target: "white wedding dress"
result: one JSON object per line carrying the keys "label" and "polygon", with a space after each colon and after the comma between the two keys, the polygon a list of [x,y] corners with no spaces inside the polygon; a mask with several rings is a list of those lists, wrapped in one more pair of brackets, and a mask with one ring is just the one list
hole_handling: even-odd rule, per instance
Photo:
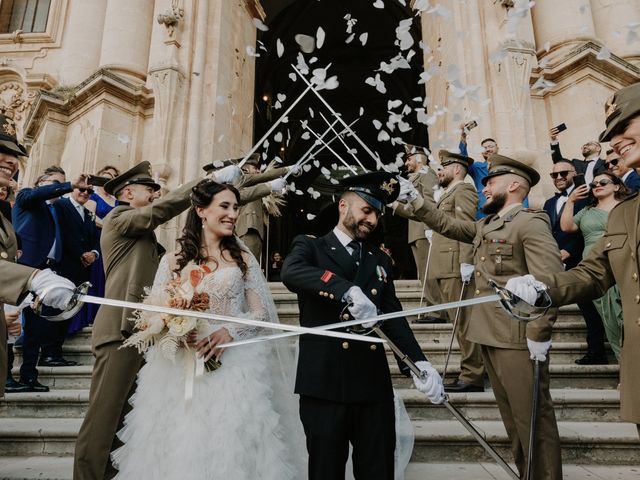
{"label": "white wedding dress", "polygon": [[[222,368],[195,377],[192,400],[185,400],[186,371],[192,366],[193,349],[180,348],[174,362],[164,357],[157,347],[151,347],[146,354],[146,362],[139,372],[136,392],[130,400],[133,410],[126,416],[125,425],[118,435],[125,445],[112,453],[113,463],[119,471],[117,479],[206,480],[218,479],[233,480],[263,479],[268,480],[305,479],[307,459],[304,434],[298,417],[298,399],[293,393],[293,382],[295,377],[294,358],[290,344],[284,343],[264,342],[227,349],[220,358]],[[225,267],[204,275],[202,290],[210,295],[210,313],[277,322],[275,307],[266,283],[255,259],[251,257],[245,279],[238,267]],[[209,331],[199,331],[200,338],[220,327],[226,327],[235,339],[249,337],[262,333],[259,329],[209,320]],[[172,277],[166,255],[160,264],[152,289],[161,289]]]}

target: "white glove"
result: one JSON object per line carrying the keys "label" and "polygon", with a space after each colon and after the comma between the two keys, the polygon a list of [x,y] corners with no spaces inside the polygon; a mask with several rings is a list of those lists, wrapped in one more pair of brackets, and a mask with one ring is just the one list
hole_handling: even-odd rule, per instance
{"label": "white glove", "polygon": [[475,267],[473,264],[464,263],[460,263],[460,272],[462,281],[467,283],[471,280]]}
{"label": "white glove", "polygon": [[416,376],[413,372],[411,372],[416,388],[427,396],[431,403],[438,404],[442,403],[445,399],[442,379],[439,374],[428,361],[420,361],[415,364],[420,370],[426,372],[427,376],[425,380]]}
{"label": "white glove", "polygon": [[413,184],[408,180],[398,176],[400,184],[400,192],[397,200],[404,203],[412,201],[418,198],[419,194]]}
{"label": "white glove", "polygon": [[434,231],[430,229],[425,229],[425,236],[426,238],[429,242],[430,244],[432,241]]}
{"label": "white glove", "polygon": [[219,183],[223,183],[228,184],[233,182],[234,180],[242,175],[241,169],[236,165],[229,165],[218,170],[213,173],[213,178]]}
{"label": "white glove", "polygon": [[527,346],[529,350],[530,354],[530,358],[533,360],[538,360],[542,362],[546,362],[546,355],[549,350],[551,346],[552,342],[551,340],[543,342],[538,342],[531,340],[527,337]]}
{"label": "white glove", "polygon": [[[373,302],[363,293],[360,287],[354,286],[349,289],[346,293],[345,298],[350,305],[348,308],[352,316],[357,320],[365,319],[377,316],[377,308]],[[365,323],[362,325],[366,328],[372,328],[377,322],[375,322]]]}
{"label": "white glove", "polygon": [[270,182],[269,183],[271,187],[271,191],[274,192],[279,192],[283,191],[286,187],[287,186],[287,182],[284,178],[280,177]]}
{"label": "white glove", "polygon": [[298,174],[302,171],[302,167],[299,165],[295,164],[288,167],[288,173],[289,173],[294,176]]}
{"label": "white glove", "polygon": [[506,283],[505,288],[529,304],[534,305],[538,299],[539,293],[547,289],[545,284],[536,280],[532,275],[528,274],[523,276],[511,278]]}
{"label": "white glove", "polygon": [[[72,297],[75,287],[74,283],[67,279],[56,274],[49,269],[46,269],[39,272],[32,278],[30,288],[37,296],[41,297],[42,303],[48,306],[61,310],[65,310]],[[45,293],[44,297],[41,296]]]}

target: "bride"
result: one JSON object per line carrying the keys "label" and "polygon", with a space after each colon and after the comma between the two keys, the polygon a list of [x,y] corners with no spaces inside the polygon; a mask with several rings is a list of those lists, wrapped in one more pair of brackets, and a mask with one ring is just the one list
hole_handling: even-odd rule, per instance
{"label": "bride", "polygon": [[[192,398],[185,401],[185,382],[190,382],[188,371],[192,368],[194,352],[191,348],[178,348],[174,362],[164,357],[157,344],[146,352],[146,363],[138,373],[137,390],[130,400],[133,409],[126,417],[124,427],[118,434],[124,445],[111,454],[118,471],[117,479],[266,479],[280,480],[304,478],[306,464],[305,439],[298,419],[296,399],[293,394],[294,361],[286,345],[264,342],[224,350],[216,347],[232,340],[258,335],[257,328],[209,320],[190,344],[205,361],[213,357],[220,360],[222,367],[193,378]],[[150,294],[162,295],[173,278],[181,272],[198,268],[202,270],[201,290],[209,295],[209,313],[277,322],[277,315],[265,281],[255,259],[232,233],[238,216],[239,194],[234,187],[203,179],[192,191],[192,202],[177,252],[163,256]]]}

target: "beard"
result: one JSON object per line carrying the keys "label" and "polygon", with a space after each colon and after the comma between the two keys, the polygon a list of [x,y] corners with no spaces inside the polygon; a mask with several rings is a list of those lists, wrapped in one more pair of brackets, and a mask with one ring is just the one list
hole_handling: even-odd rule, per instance
{"label": "beard", "polygon": [[[357,222],[355,218],[350,209],[346,213],[345,217],[342,223],[345,228],[350,232],[355,240],[361,241],[366,240],[372,231],[374,230],[375,226],[368,222],[364,221]],[[368,225],[371,229],[367,231],[363,231],[358,227],[362,225]]]}
{"label": "beard", "polygon": [[497,214],[505,206],[506,200],[506,194],[502,193],[497,194],[493,194],[490,201],[486,203],[482,208],[482,212],[488,215],[493,214]]}

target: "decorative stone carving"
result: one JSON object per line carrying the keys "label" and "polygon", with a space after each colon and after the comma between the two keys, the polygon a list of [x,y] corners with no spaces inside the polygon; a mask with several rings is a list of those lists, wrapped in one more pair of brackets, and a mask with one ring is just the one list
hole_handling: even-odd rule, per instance
{"label": "decorative stone carving", "polygon": [[13,81],[0,84],[0,111],[15,122],[19,137],[23,137],[21,132],[25,113],[31,106],[37,94],[35,91],[25,91],[23,84]]}
{"label": "decorative stone carving", "polygon": [[158,15],[157,18],[158,24],[165,25],[169,37],[173,37],[175,35],[175,31],[176,27],[181,20],[184,16],[184,9],[180,5],[180,0],[171,0],[171,8],[163,13]]}

